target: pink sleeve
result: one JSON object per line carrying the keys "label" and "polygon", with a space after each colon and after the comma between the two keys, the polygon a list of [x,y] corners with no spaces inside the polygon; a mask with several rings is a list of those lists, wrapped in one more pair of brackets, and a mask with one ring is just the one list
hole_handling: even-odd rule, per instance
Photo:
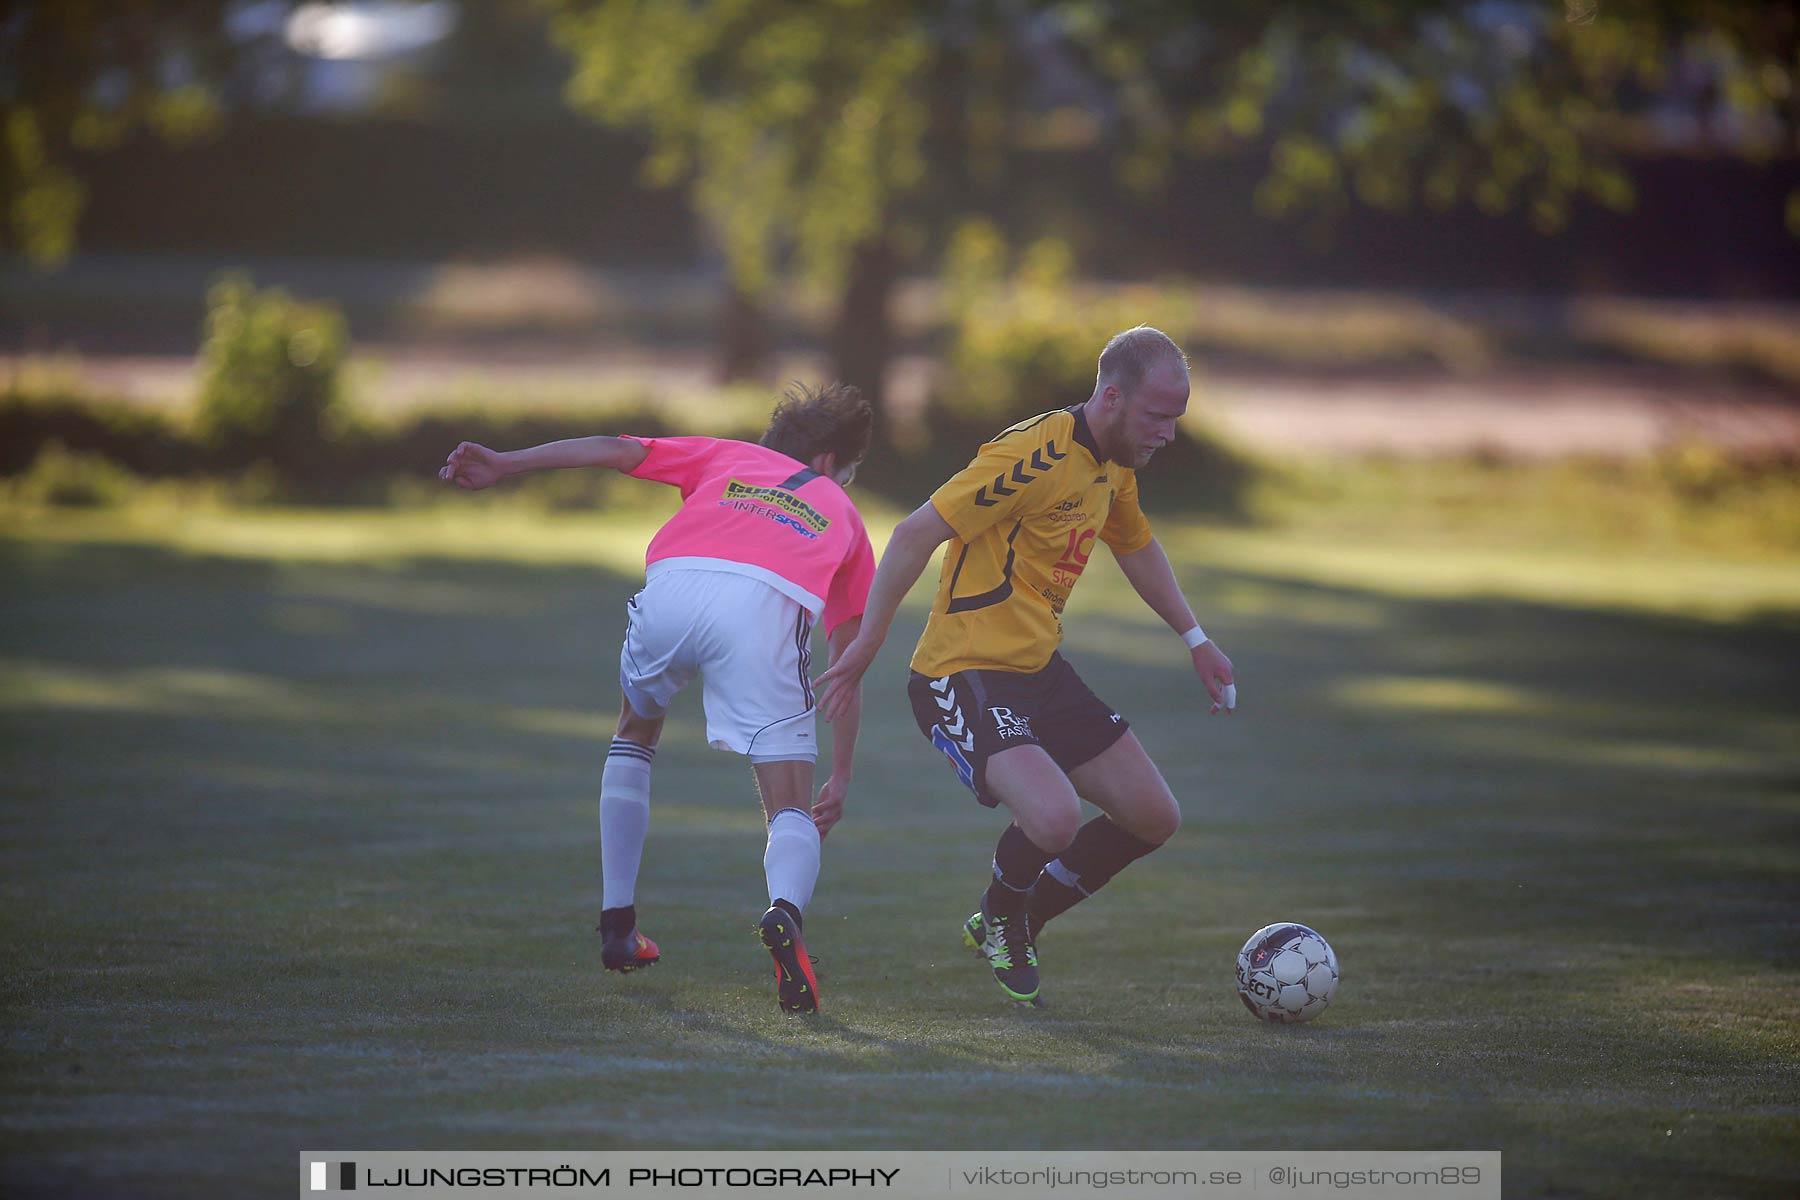
{"label": "pink sleeve", "polygon": [[852,549],[833,577],[823,611],[823,624],[827,636],[845,621],[863,614],[876,567],[872,549],[866,534],[860,527]]}
{"label": "pink sleeve", "polygon": [[696,436],[677,437],[645,438],[630,437],[646,447],[648,453],[642,463],[629,473],[631,477],[667,483],[680,488],[685,500],[704,477],[705,468],[721,444],[720,439]]}

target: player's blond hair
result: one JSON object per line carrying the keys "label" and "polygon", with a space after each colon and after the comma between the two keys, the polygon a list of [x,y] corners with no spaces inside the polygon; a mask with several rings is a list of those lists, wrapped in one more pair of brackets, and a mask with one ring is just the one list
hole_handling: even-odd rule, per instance
{"label": "player's blond hair", "polygon": [[1096,383],[1096,391],[1111,383],[1127,396],[1133,394],[1150,367],[1172,355],[1186,371],[1189,365],[1187,356],[1168,335],[1150,325],[1140,325],[1116,334],[1109,340],[1099,356]]}

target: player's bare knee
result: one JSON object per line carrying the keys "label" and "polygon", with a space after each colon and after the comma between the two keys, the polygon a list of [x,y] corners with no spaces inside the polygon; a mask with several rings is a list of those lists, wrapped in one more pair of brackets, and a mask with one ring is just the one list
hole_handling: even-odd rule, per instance
{"label": "player's bare knee", "polygon": [[1080,825],[1080,812],[1076,807],[1065,811],[1060,809],[1036,814],[1028,826],[1022,823],[1022,827],[1033,843],[1046,852],[1059,853],[1066,849],[1074,840]]}
{"label": "player's bare knee", "polygon": [[1170,840],[1179,830],[1182,823],[1182,815],[1178,804],[1171,796],[1165,804],[1152,811],[1147,831],[1139,834],[1144,840],[1160,845]]}
{"label": "player's bare knee", "polygon": [[1135,806],[1125,810],[1111,810],[1109,814],[1114,822],[1136,838],[1153,845],[1159,846],[1171,839],[1180,828],[1182,818],[1179,806],[1172,796],[1165,793],[1162,797],[1151,803]]}

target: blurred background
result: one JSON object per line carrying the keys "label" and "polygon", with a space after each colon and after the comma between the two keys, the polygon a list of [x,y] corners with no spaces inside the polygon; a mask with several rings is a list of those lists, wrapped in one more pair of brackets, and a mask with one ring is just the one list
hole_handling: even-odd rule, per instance
{"label": "blurred background", "polygon": [[5,139],[0,182],[0,469],[11,508],[118,504],[148,481],[186,480],[231,503],[403,504],[461,436],[508,445],[597,429],[752,433],[782,380],[845,378],[881,401],[884,440],[864,480],[905,507],[998,426],[1087,396],[1098,346],[1112,330],[1148,321],[1182,342],[1198,367],[1189,470],[1167,472],[1150,503],[1253,517],[1283,462],[1450,459],[1482,468],[1584,459],[1584,472],[1681,510],[1786,486],[1800,445],[1800,9],[1795,4],[1468,0],[1263,6],[1117,3],[608,3],[547,0],[9,4],[0,20]]}
{"label": "blurred background", "polygon": [[[291,1187],[295,1146],[1503,1148],[1509,1195],[1800,1195],[1800,736],[1800,4],[1792,0],[1340,0],[1336,3],[980,0],[0,0],[0,1012],[0,1193],[194,1196]],[[1055,1006],[1022,1028],[954,941],[996,830],[917,737],[899,685],[932,583],[918,587],[868,680],[854,795],[806,926],[828,1007],[818,1023],[778,1019],[757,945],[762,819],[740,761],[705,748],[694,697],[678,704],[662,745],[639,910],[668,959],[622,984],[597,970],[597,778],[619,703],[610,667],[647,542],[676,495],[607,473],[557,472],[467,496],[434,475],[460,439],[506,448],[590,433],[756,435],[785,381],[850,380],[879,400],[878,443],[852,490],[876,542],[1000,427],[1088,397],[1103,340],[1138,322],[1162,327],[1193,355],[1195,391],[1183,434],[1143,475],[1142,500],[1203,623],[1235,659],[1243,705],[1231,721],[1203,718],[1180,646],[1101,555],[1069,603],[1065,651],[1127,713],[1188,813],[1182,835],[1045,938]],[[1331,1012],[1300,1029],[1257,1027],[1233,994],[1233,957],[1252,929],[1292,917],[1328,935],[1345,968]]]}

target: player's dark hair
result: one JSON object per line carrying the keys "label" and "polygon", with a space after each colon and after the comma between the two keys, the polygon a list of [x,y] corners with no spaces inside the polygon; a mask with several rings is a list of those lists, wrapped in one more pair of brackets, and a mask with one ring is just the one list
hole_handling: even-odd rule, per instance
{"label": "player's dark hair", "polygon": [[1113,384],[1129,397],[1142,381],[1149,368],[1157,362],[1169,356],[1176,358],[1185,370],[1189,365],[1187,356],[1168,335],[1148,325],[1140,325],[1113,335],[1098,358],[1097,385]]}
{"label": "player's dark hair", "polygon": [[791,384],[776,404],[760,443],[806,464],[823,451],[832,453],[841,467],[862,461],[869,449],[874,416],[870,405],[857,387],[835,381],[815,390],[797,382]]}

